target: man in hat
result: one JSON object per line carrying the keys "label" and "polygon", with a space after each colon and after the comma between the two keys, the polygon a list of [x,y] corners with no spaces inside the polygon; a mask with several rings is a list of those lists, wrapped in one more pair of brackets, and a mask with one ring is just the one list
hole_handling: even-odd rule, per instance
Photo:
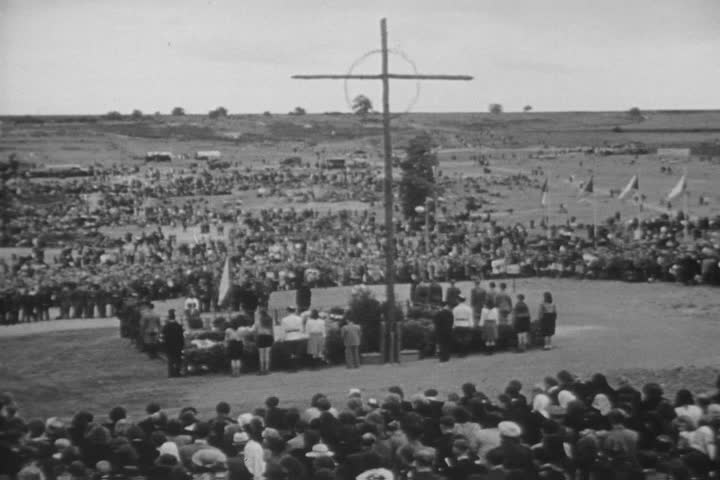
{"label": "man in hat", "polygon": [[301,279],[300,284],[297,289],[296,294],[296,303],[298,311],[303,312],[310,308],[311,304],[312,295],[312,291],[308,283]]}
{"label": "man in hat", "polygon": [[338,478],[355,478],[362,473],[368,470],[387,466],[380,455],[374,449],[377,439],[374,434],[368,432],[361,435],[361,447],[360,451],[349,454],[341,464],[338,470]]}
{"label": "man in hat", "polygon": [[522,478],[534,478],[534,471],[535,471],[533,454],[530,448],[522,443],[521,438],[522,434],[522,430],[517,423],[510,421],[503,421],[498,424],[498,429],[501,439],[501,445],[487,454],[488,458],[492,455],[497,454],[502,458],[503,467],[507,470],[520,472],[528,476]]}
{"label": "man in hat", "polygon": [[478,319],[483,307],[485,306],[487,298],[487,292],[481,286],[480,280],[476,279],[474,282],[474,286],[471,291],[470,300],[470,304],[473,309],[475,315]]}
{"label": "man in hat", "polygon": [[345,350],[346,366],[350,369],[355,369],[360,367],[360,361],[359,348],[361,341],[361,327],[350,319],[347,319],[346,323],[341,329],[341,336]]}
{"label": "man in hat", "polygon": [[486,472],[486,468],[476,462],[477,458],[470,448],[470,444],[467,439],[461,436],[457,436],[453,441],[451,450],[452,454],[451,457],[445,459],[448,466],[446,473],[449,479],[453,480],[458,479],[466,479],[472,475],[481,474]]}
{"label": "man in hat", "polygon": [[290,365],[290,371],[297,371],[302,352],[303,341],[306,337],[304,333],[302,317],[296,314],[295,306],[287,306],[288,314],[281,319],[281,324],[284,334],[284,344],[288,352]]}
{"label": "man in hat", "polygon": [[499,286],[499,291],[495,297],[495,305],[498,310],[499,316],[499,324],[504,325],[508,324],[509,315],[512,310],[512,300],[510,296],[506,291],[507,287],[506,283],[502,282]]}
{"label": "man in hat", "polygon": [[160,318],[154,311],[154,306],[151,302],[147,302],[141,312],[140,327],[140,332],[142,344],[149,357],[152,359],[157,358],[159,337],[161,326]]}
{"label": "man in hat", "polygon": [[420,448],[414,452],[412,465],[413,469],[412,476],[413,480],[444,480],[446,477],[440,475],[435,472],[433,468],[435,457],[435,451],[431,448]]}
{"label": "man in hat", "polygon": [[162,332],[168,364],[168,377],[176,377],[180,376],[182,367],[182,354],[184,347],[184,334],[183,327],[177,322],[174,308],[168,311],[168,318],[166,323],[163,327]]}
{"label": "man in hat", "polygon": [[472,308],[466,302],[464,297],[461,296],[457,299],[461,302],[452,309],[453,321],[453,332],[460,356],[466,356],[472,339],[474,321]]}
{"label": "man in hat", "polygon": [[453,340],[453,324],[454,320],[453,313],[448,303],[444,303],[441,310],[435,313],[433,321],[434,321],[436,340],[438,347],[438,356],[440,362],[445,362],[449,360],[450,356],[450,352]]}

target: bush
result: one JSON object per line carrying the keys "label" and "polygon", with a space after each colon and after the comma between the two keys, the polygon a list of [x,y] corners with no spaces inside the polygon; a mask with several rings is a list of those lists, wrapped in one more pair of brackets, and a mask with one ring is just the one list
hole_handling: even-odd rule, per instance
{"label": "bush", "polygon": [[433,322],[429,320],[405,320],[402,324],[402,348],[419,350],[422,357],[433,356],[435,349],[435,335]]}
{"label": "bush", "polygon": [[204,326],[203,321],[201,317],[197,316],[198,317],[190,317],[188,320],[188,327],[191,329],[202,329]]}
{"label": "bush", "polygon": [[346,318],[361,326],[362,330],[362,337],[361,352],[379,352],[380,322],[382,318],[382,308],[380,303],[374,296],[373,292],[369,289],[360,287],[352,290],[351,296],[346,314]]}
{"label": "bush", "polygon": [[188,348],[184,352],[185,360],[188,367],[188,373],[193,374],[212,372],[217,372],[226,370],[229,364],[229,360],[227,360],[224,344],[220,343],[207,349]]}

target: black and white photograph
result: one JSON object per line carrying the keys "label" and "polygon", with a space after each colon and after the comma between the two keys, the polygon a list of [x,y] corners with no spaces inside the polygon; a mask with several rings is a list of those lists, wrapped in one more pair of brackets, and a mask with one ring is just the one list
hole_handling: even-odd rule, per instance
{"label": "black and white photograph", "polygon": [[720,1],[716,0],[335,0],[0,0],[0,480],[720,480]]}

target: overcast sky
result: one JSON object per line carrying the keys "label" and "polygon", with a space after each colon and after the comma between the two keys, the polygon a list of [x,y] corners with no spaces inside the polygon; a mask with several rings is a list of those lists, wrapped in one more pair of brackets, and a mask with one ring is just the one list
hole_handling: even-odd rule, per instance
{"label": "overcast sky", "polygon": [[[423,82],[413,111],[486,111],[490,102],[502,103],[507,111],[519,110],[528,103],[536,110],[624,110],[636,105],[643,109],[720,109],[720,0],[356,0],[0,0],[0,114],[52,114],[128,112],[136,108],[148,113],[182,106],[189,112],[205,112],[222,104],[232,113],[287,112],[299,104],[311,112],[348,110],[343,81],[291,81],[294,73],[344,73],[368,51],[379,48],[379,18],[388,17],[390,46],[411,58],[420,73],[456,73],[476,76],[472,82]],[[405,110],[416,95],[416,82],[396,81],[391,86],[394,110]],[[355,81],[347,84],[350,97],[364,92],[379,106],[379,84]],[[370,56],[356,67],[355,73],[376,72],[380,67],[380,56]],[[391,70],[404,73],[413,69],[400,55],[391,57]]]}

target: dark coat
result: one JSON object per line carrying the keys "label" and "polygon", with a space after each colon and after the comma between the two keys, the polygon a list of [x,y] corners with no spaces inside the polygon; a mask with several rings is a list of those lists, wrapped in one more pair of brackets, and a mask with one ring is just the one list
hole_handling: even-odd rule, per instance
{"label": "dark coat", "polygon": [[164,339],[166,351],[171,354],[180,354],[184,347],[184,340],[183,327],[178,322],[172,321],[164,325],[162,332]]}
{"label": "dark coat", "polygon": [[453,316],[452,312],[446,309],[443,309],[436,313],[433,320],[434,322],[437,343],[450,343],[452,340]]}

